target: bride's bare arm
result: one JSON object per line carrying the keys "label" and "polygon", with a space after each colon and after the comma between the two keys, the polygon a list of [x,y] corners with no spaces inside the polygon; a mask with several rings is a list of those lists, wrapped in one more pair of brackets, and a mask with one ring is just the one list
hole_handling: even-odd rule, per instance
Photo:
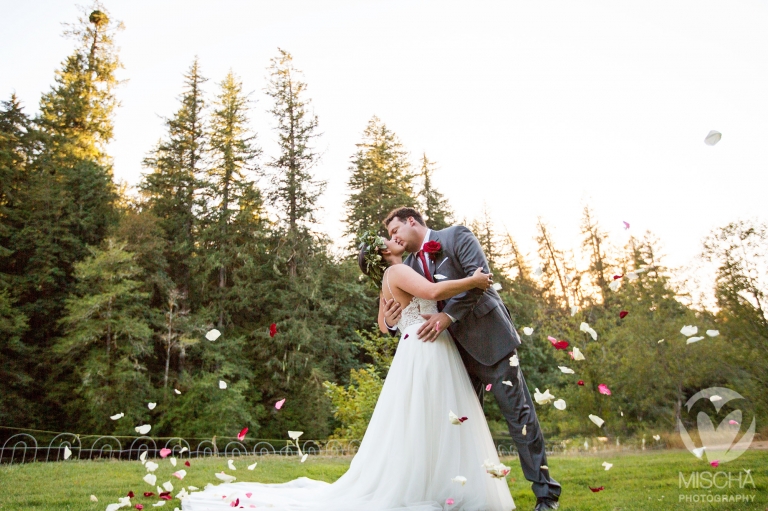
{"label": "bride's bare arm", "polygon": [[388,269],[388,276],[392,279],[389,285],[395,285],[410,295],[429,300],[445,300],[456,295],[474,288],[487,289],[492,285],[491,274],[482,273],[482,268],[478,268],[472,276],[454,280],[447,280],[435,283],[430,282],[407,265],[399,264]]}

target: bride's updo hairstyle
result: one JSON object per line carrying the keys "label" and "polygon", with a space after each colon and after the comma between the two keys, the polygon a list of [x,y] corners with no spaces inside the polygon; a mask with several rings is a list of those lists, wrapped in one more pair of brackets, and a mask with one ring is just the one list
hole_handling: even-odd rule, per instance
{"label": "bride's updo hairstyle", "polygon": [[359,244],[358,265],[363,275],[367,276],[370,283],[374,286],[377,291],[381,289],[383,274],[386,269],[388,264],[382,255],[381,251],[388,249],[384,240],[375,229],[369,229],[361,234],[358,238]]}

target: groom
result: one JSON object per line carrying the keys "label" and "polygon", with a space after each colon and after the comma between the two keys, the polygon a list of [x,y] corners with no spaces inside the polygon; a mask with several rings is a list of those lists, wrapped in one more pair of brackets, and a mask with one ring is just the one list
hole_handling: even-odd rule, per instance
{"label": "groom", "polygon": [[[455,341],[481,403],[486,384],[493,384],[491,389],[507,422],[509,431],[516,446],[524,475],[532,484],[532,489],[537,498],[536,511],[558,508],[561,485],[549,476],[543,436],[527,386],[520,367],[511,360],[521,342],[507,309],[496,291],[492,288],[485,291],[474,289],[458,295],[438,304],[439,314],[423,315],[427,320],[418,330],[419,340],[433,342],[440,332],[447,328]],[[393,211],[386,217],[384,224],[391,238],[404,247],[410,254],[403,262],[433,282],[463,278],[470,275],[479,267],[490,273],[486,257],[478,241],[471,231],[463,226],[453,226],[440,231],[433,231],[427,228],[420,213],[413,208],[403,207]],[[386,327],[394,336],[397,329],[389,326],[397,324],[401,310],[400,305],[393,300],[383,302]]]}

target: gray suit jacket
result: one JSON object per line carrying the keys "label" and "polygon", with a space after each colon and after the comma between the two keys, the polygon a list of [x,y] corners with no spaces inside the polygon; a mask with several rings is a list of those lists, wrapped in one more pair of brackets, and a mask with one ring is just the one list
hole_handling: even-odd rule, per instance
{"label": "gray suit jacket", "polygon": [[[474,289],[455,296],[446,301],[443,310],[457,321],[448,328],[454,339],[474,358],[483,365],[493,365],[516,349],[521,343],[519,335],[512,323],[509,313],[497,292],[491,288],[485,291]],[[431,231],[429,241],[440,241],[442,250],[434,262],[426,258],[431,274],[445,277],[449,280],[460,279],[471,275],[480,266],[488,273],[489,267],[486,257],[477,239],[469,229],[461,225],[450,227],[440,231]],[[424,274],[415,254],[410,254],[404,262],[420,274]],[[444,279],[435,278],[435,283]]]}

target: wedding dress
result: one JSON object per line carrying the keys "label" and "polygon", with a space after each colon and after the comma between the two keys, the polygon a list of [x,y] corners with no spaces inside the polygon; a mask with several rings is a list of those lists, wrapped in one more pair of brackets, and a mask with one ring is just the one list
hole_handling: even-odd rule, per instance
{"label": "wedding dress", "polygon": [[[436,302],[414,298],[403,310],[398,325],[401,337],[375,409],[359,449],[346,473],[332,484],[303,477],[280,485],[245,482],[213,485],[182,500],[182,510],[187,511],[226,510],[238,499],[237,508],[268,508],[272,511],[508,511],[515,508],[506,478],[493,478],[483,466],[486,461],[497,465],[499,461],[484,414],[454,342],[445,330],[433,343],[418,340],[417,330],[424,321],[420,314],[437,313]],[[451,412],[465,420],[456,425],[448,418]]]}

